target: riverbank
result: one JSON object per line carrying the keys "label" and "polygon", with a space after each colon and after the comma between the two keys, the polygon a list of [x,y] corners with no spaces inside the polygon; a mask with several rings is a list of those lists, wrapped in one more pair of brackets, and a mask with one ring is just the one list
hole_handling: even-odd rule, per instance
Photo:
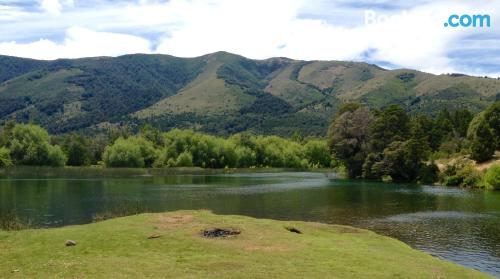
{"label": "riverbank", "polygon": [[[311,278],[382,278],[394,277],[417,278],[488,278],[488,275],[447,262],[415,250],[401,242],[369,231],[346,226],[340,226],[306,222],[278,221],[238,216],[215,215],[207,211],[178,211],[169,213],[145,214],[113,219],[97,223],[53,229],[46,229],[0,232],[0,277],[85,277],[98,278],[137,277],[242,278],[293,278],[297,276]],[[239,234],[223,238],[206,238],[201,235],[201,230],[214,228],[231,229]],[[77,246],[65,247],[65,240],[74,240]]]}
{"label": "riverbank", "polygon": [[339,178],[337,169],[325,168],[314,168],[312,169],[304,168],[218,168],[184,167],[162,168],[109,168],[102,166],[65,167],[29,166],[16,166],[7,168],[0,168],[0,178],[16,179],[57,178],[68,178],[77,179],[101,177],[104,178],[119,178],[142,177],[160,177],[176,175],[215,175],[237,173],[271,173],[294,172],[311,172],[324,173],[330,178]]}

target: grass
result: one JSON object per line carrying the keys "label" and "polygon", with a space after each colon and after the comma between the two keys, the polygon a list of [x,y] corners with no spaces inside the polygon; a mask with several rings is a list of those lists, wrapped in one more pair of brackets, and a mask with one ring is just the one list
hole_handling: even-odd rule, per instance
{"label": "grass", "polygon": [[132,114],[137,118],[142,119],[150,117],[155,117],[167,114],[178,114],[192,112],[202,114],[222,114],[236,111],[247,104],[251,104],[255,98],[251,96],[244,94],[239,87],[226,85],[224,80],[217,78],[217,69],[224,64],[214,59],[210,59],[204,71],[194,80],[185,87],[180,90],[176,95],[163,99],[149,107]]}
{"label": "grass", "polygon": [[[168,213],[135,215],[91,224],[53,229],[42,229],[7,232],[0,231],[0,277],[23,278],[124,278],[142,278],[146,277],[163,278],[369,278],[488,278],[485,274],[438,259],[424,253],[414,250],[402,242],[367,231],[350,227],[302,222],[266,220],[240,216],[225,216],[215,215],[207,211],[180,211]],[[200,236],[201,229],[228,228],[241,230],[241,234],[227,238],[204,238]],[[68,248],[63,244],[69,239],[76,241],[78,245]],[[291,227],[298,229],[302,234],[290,232]]]}

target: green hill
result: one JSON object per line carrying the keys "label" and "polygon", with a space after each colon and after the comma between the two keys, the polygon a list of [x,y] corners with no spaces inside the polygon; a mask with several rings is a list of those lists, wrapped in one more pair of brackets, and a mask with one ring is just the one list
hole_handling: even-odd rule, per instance
{"label": "green hill", "polygon": [[374,65],[364,63],[333,61],[301,61],[282,58],[255,60],[224,52],[219,52],[195,58],[181,58],[165,55],[128,55],[114,58],[104,57],[42,61],[4,56],[0,56],[0,123],[12,119],[24,122],[35,122],[56,133],[126,124],[135,127],[147,122],[164,129],[175,127],[196,129],[217,134],[226,134],[249,130],[256,133],[288,135],[298,131],[305,135],[324,135],[331,119],[342,102],[362,102],[373,108],[380,108],[394,103],[402,105],[411,113],[421,112],[434,115],[443,108],[453,109],[466,107],[473,111],[479,111],[500,98],[500,80],[459,75],[434,75],[406,69],[386,70]]}

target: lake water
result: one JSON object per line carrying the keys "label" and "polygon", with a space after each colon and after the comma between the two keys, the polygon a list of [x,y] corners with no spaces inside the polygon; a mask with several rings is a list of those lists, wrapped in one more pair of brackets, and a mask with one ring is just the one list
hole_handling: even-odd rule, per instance
{"label": "lake water", "polygon": [[30,175],[18,174],[0,176],[0,214],[8,214],[13,212],[39,226],[52,227],[90,222],[98,214],[125,208],[143,211],[157,212],[184,209],[209,209],[218,214],[235,214],[282,220],[299,220],[348,225],[370,229],[381,234],[397,238],[413,247],[445,259],[489,273],[500,278],[500,192],[470,191],[460,189],[406,184],[397,184],[329,179],[324,173],[284,172],[258,173],[260,172],[184,174],[156,174],[115,172],[104,175],[75,171],[59,175],[52,173],[50,177],[43,177],[30,170]]}

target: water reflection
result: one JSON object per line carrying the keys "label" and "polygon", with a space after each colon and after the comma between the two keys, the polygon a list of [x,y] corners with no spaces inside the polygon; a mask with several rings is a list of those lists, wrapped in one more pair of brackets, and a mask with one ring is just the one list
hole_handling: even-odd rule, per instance
{"label": "water reflection", "polygon": [[127,176],[121,171],[120,175],[103,177],[83,173],[72,178],[16,179],[0,178],[0,215],[13,211],[39,225],[48,227],[91,222],[94,215],[129,205],[154,212],[183,209],[209,209],[220,214],[239,214],[262,218],[305,220],[352,225],[371,229],[383,234],[397,238],[412,246],[438,256],[500,276],[500,192],[467,191],[459,189],[402,184],[390,184],[344,180],[330,180],[322,173],[252,173],[230,174],[193,174],[152,176],[146,173],[137,173]]}

